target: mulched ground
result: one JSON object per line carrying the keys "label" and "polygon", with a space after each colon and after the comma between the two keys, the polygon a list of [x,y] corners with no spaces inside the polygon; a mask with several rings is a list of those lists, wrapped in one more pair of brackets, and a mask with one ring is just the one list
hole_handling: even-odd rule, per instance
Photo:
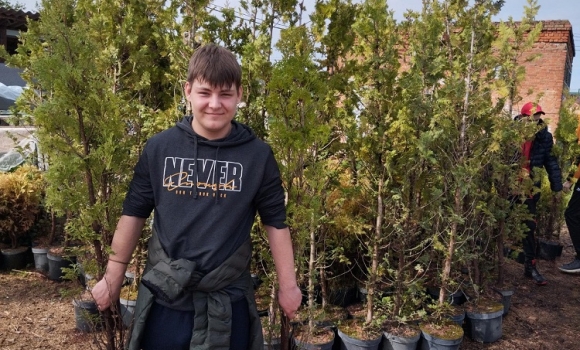
{"label": "mulched ground", "polygon": [[[564,246],[562,256],[555,261],[539,261],[539,269],[549,282],[547,286],[539,287],[523,277],[523,265],[511,260],[506,261],[506,279],[512,285],[515,292],[511,300],[511,307],[508,314],[503,318],[502,337],[499,341],[489,344],[476,343],[465,337],[460,348],[468,350],[490,349],[505,350],[520,350],[524,349],[545,350],[556,350],[579,349],[578,332],[580,328],[580,275],[569,275],[561,273],[557,268],[560,264],[570,261],[573,255],[573,250],[567,233],[563,233],[561,239]],[[76,286],[71,282],[53,282],[31,268],[18,272],[0,272],[0,349],[13,350],[35,349],[54,350],[68,349],[73,350],[99,349],[103,347],[95,339],[95,334],[83,333],[75,329],[75,319],[71,297],[65,292]]]}

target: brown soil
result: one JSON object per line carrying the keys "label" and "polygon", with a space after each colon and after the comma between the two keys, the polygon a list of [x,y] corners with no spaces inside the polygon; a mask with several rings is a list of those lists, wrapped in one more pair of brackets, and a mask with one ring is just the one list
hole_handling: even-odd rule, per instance
{"label": "brown soil", "polygon": [[[570,275],[559,272],[558,266],[571,260],[574,252],[566,232],[560,240],[564,245],[562,256],[554,261],[538,261],[538,268],[549,282],[547,286],[536,286],[530,280],[523,277],[523,265],[511,260],[506,261],[506,279],[513,288],[515,292],[511,299],[511,307],[508,314],[503,318],[502,337],[499,341],[489,344],[475,343],[465,336],[460,349],[470,350],[488,349],[503,350],[516,350],[527,349],[550,350],[573,349],[578,348],[578,327],[580,320],[580,275]],[[8,350],[38,349],[55,350],[68,349],[73,350],[100,349],[92,334],[83,333],[75,329],[75,318],[71,298],[64,293],[77,285],[72,282],[54,282],[30,268],[20,272],[0,272],[0,348]]]}

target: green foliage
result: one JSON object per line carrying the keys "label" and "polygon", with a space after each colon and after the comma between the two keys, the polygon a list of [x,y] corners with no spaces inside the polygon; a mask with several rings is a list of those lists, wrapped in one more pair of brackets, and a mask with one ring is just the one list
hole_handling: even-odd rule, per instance
{"label": "green foliage", "polygon": [[138,4],[120,3],[114,0],[105,0],[97,2],[60,0],[41,3],[40,15],[43,21],[31,22],[27,32],[23,33],[17,55],[10,58],[9,63],[24,68],[23,77],[30,86],[16,103],[22,123],[36,124],[40,147],[48,159],[46,202],[58,215],[67,215],[66,233],[68,240],[76,240],[91,249],[100,266],[104,265],[131,171],[145,139],[156,130],[150,122],[169,109],[174,99],[172,86],[166,82],[166,74],[170,74],[170,60],[167,40],[172,38],[167,13],[162,2],[153,0]]}
{"label": "green foliage", "polygon": [[512,116],[513,106],[522,100],[519,94],[521,88],[521,84],[525,78],[525,68],[521,63],[522,60],[530,62],[538,58],[538,55],[528,55],[524,58],[525,51],[530,49],[538,38],[541,32],[542,26],[541,22],[535,22],[535,17],[538,13],[539,7],[536,0],[528,0],[527,5],[524,9],[524,14],[522,18],[517,21],[510,17],[507,22],[501,21],[497,28],[497,38],[494,42],[494,47],[496,54],[497,64],[494,70],[496,77],[494,88],[500,99],[498,104],[505,107],[505,111]]}
{"label": "green foliage", "polygon": [[[171,125],[187,108],[182,91],[190,54],[201,44],[214,41],[227,47],[238,56],[243,68],[243,100],[236,118],[252,127],[258,136],[270,143],[277,157],[288,198],[288,223],[292,229],[300,283],[324,287],[356,282],[369,288],[369,313],[402,321],[415,317],[425,302],[422,291],[429,282],[439,285],[446,294],[470,284],[478,294],[494,276],[501,274],[502,244],[520,244],[528,214],[520,199],[533,191],[531,178],[522,175],[521,144],[539,129],[534,123],[514,122],[511,107],[520,100],[524,75],[523,55],[537,39],[542,27],[533,21],[538,9],[537,0],[529,0],[522,20],[495,24],[491,20],[504,2],[455,0],[425,1],[421,11],[405,13],[405,20],[397,24],[385,0],[317,0],[309,22],[302,24],[303,1],[243,0],[237,9],[219,7],[209,0],[166,3],[158,0],[130,3],[113,0],[58,0],[41,3],[41,21],[31,23],[16,56],[9,58],[9,64],[24,68],[23,76],[30,86],[16,104],[21,124],[37,124],[42,151],[48,156],[47,204],[61,215],[68,215],[67,235],[101,256],[106,256],[132,167],[148,136]],[[562,109],[555,148],[565,169],[572,169],[573,157],[580,152],[575,131],[578,124],[569,98]],[[268,286],[276,286],[266,235],[257,221],[251,233],[254,243],[253,272],[265,271]],[[280,30],[280,40],[274,44],[274,30]]]}
{"label": "green foliage", "polygon": [[36,216],[40,211],[45,183],[41,171],[31,165],[25,165],[18,168],[13,172],[4,173],[0,173],[0,238],[9,240],[11,248],[17,248],[22,238],[27,234],[29,230],[34,224],[36,220]]}
{"label": "green foliage", "polygon": [[10,9],[13,10],[17,11],[21,11],[25,10],[25,5],[17,1],[15,2],[4,0],[0,0],[0,8]]}
{"label": "green foliage", "polygon": [[318,279],[317,274],[325,265],[325,249],[327,245],[324,226],[328,219],[325,204],[327,191],[332,188],[336,176],[335,163],[328,159],[326,150],[331,142],[330,116],[323,112],[324,99],[328,92],[325,83],[326,74],[320,72],[313,60],[314,50],[310,34],[305,27],[300,26],[283,30],[277,46],[282,55],[282,59],[274,65],[272,77],[267,86],[269,93],[265,101],[269,119],[269,141],[278,160],[284,187],[288,195],[288,223],[292,228],[299,275],[308,277],[308,281],[301,281],[309,286],[309,303],[311,310],[314,306],[314,286]]}
{"label": "green foliage", "polygon": [[[580,148],[578,140],[579,121],[577,111],[576,98],[566,93],[560,111],[558,126],[554,135],[556,142],[553,148],[553,153],[557,156],[562,173],[563,181],[572,177],[577,168],[577,155],[580,154]],[[562,194],[554,195],[551,189],[546,173],[542,171],[542,181],[541,196],[537,208],[538,213],[537,218],[537,236],[547,240],[558,241],[564,222],[564,212],[571,194]]]}

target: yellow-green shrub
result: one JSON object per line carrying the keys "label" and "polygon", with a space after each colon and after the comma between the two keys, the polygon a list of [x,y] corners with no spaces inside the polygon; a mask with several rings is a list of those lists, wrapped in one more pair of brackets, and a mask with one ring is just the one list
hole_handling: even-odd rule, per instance
{"label": "yellow-green shrub", "polygon": [[0,173],[0,235],[3,240],[10,239],[11,247],[16,248],[18,244],[18,239],[24,235],[32,226],[40,209],[40,205],[43,193],[44,185],[42,174],[38,169],[32,166],[26,165],[17,169],[13,172],[5,173]]}

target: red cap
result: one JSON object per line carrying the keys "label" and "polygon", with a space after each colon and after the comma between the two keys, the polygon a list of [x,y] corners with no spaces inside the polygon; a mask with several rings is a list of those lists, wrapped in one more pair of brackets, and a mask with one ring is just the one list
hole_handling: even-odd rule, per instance
{"label": "red cap", "polygon": [[534,110],[534,112],[533,114],[539,113],[541,114],[545,114],[545,112],[544,112],[539,104],[535,104],[531,102],[525,103],[521,110],[521,114],[524,115],[528,116],[532,115],[532,110]]}

